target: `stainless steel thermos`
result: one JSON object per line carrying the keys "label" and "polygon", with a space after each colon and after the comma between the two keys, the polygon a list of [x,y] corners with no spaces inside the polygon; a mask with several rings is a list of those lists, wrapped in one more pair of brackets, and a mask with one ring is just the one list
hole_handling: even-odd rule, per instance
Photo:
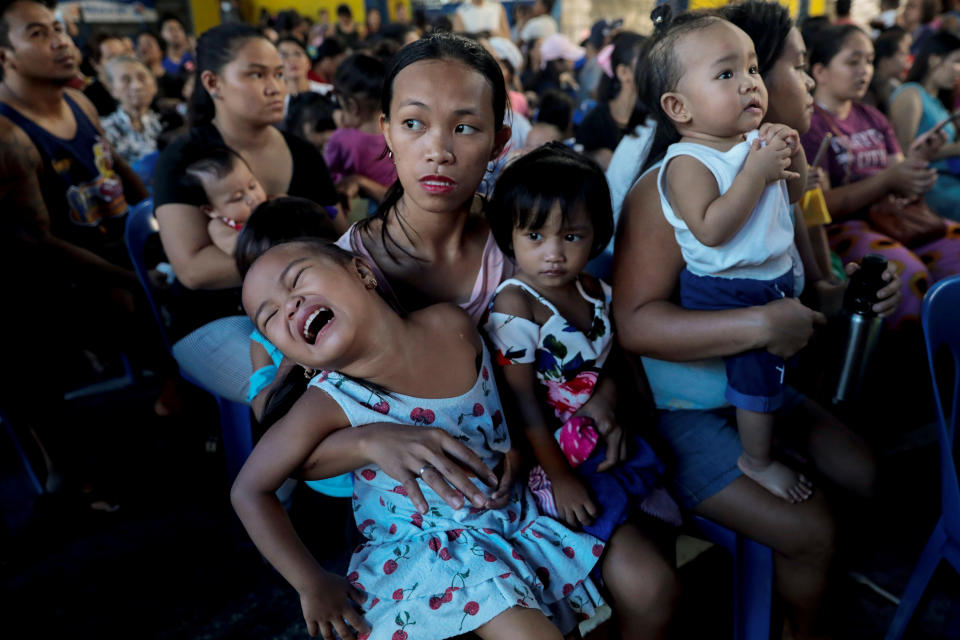
{"label": "stainless steel thermos", "polygon": [[886,257],[876,254],[868,254],[861,260],[860,269],[851,276],[844,298],[844,311],[843,315],[847,328],[839,376],[833,400],[834,404],[850,400],[856,395],[874,349],[881,333],[882,321],[871,308],[877,301],[877,293],[886,283],[882,277],[887,265]]}

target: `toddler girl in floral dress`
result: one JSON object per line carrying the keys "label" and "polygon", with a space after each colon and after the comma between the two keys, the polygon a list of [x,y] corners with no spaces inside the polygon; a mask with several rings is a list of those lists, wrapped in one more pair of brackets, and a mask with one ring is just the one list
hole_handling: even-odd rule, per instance
{"label": "toddler girl in floral dress", "polygon": [[[613,219],[608,188],[603,173],[594,162],[556,143],[531,152],[508,166],[497,182],[491,204],[491,226],[501,250],[516,258],[516,275],[500,284],[484,328],[496,351],[496,358],[515,397],[529,439],[541,469],[535,469],[531,480],[542,510],[555,513],[571,526],[580,527],[601,539],[608,541],[638,506],[677,524],[680,516],[675,503],[661,488],[662,464],[646,442],[610,424],[602,434],[590,419],[575,414],[589,400],[614,344],[610,313],[610,286],[582,272],[587,262],[604,248],[612,235]],[[545,486],[544,472],[553,490]]]}

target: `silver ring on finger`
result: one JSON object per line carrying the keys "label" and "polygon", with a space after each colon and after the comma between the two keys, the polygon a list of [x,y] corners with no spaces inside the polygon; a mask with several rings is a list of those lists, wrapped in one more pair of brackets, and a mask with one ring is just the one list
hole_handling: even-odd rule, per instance
{"label": "silver ring on finger", "polygon": [[427,463],[421,467],[417,475],[422,478],[424,473],[429,470],[434,470],[436,469],[434,465]]}

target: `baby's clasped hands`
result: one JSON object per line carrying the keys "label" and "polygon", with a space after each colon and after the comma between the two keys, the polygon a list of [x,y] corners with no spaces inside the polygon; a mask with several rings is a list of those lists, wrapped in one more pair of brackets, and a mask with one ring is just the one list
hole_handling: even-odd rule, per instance
{"label": "baby's clasped hands", "polygon": [[767,184],[780,180],[794,180],[800,178],[800,173],[788,170],[795,155],[803,152],[799,140],[799,134],[793,129],[785,125],[772,123],[765,123],[758,129],[758,134],[751,146],[746,163],[746,168],[762,176]]}

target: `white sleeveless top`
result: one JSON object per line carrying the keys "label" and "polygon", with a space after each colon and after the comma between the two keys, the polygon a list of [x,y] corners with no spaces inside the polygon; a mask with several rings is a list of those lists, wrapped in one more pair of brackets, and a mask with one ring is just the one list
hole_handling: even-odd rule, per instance
{"label": "white sleeveless top", "polygon": [[482,31],[494,32],[498,30],[500,23],[500,18],[501,2],[485,0],[479,7],[468,0],[460,6],[457,12],[463,23],[465,32],[470,33],[478,33]]}
{"label": "white sleeveless top", "polygon": [[[663,213],[673,227],[688,269],[696,275],[734,278],[772,280],[784,274],[793,267],[790,252],[794,238],[793,217],[785,180],[767,185],[751,215],[733,237],[720,246],[708,247],[697,240],[684,221],[677,217],[669,203],[666,194],[665,171],[661,171],[657,180]],[[752,142],[759,133],[755,130],[747,135],[746,140],[725,152],[695,143],[675,143],[668,148],[662,165],[665,169],[672,158],[685,155],[694,157],[710,170],[717,182],[720,194],[726,193],[743,167]]]}

